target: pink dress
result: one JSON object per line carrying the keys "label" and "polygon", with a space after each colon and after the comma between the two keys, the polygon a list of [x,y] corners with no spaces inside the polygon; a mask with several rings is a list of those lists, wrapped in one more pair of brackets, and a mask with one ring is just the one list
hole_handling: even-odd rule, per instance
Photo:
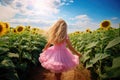
{"label": "pink dress", "polygon": [[[42,53],[40,53],[40,55],[39,60],[42,66],[47,69],[53,72],[58,73],[62,72],[67,71],[75,67],[79,64],[79,57],[77,55],[73,55],[69,49],[67,48],[66,47],[66,42],[62,42],[62,43],[54,45],[50,47]],[[69,39],[68,37],[67,39]]]}

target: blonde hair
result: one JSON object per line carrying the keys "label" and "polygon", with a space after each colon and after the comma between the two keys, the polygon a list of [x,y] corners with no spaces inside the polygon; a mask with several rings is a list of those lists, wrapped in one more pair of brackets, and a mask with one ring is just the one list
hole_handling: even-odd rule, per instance
{"label": "blonde hair", "polygon": [[56,44],[60,43],[65,40],[67,33],[67,25],[65,21],[61,19],[57,21],[48,31],[48,42],[51,43]]}

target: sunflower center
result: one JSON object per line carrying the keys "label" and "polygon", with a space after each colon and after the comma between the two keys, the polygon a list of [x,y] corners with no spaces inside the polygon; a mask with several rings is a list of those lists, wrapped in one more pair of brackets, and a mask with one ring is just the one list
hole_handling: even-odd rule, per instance
{"label": "sunflower center", "polygon": [[109,26],[109,22],[106,21],[102,23],[103,28],[104,27],[108,27]]}
{"label": "sunflower center", "polygon": [[15,32],[16,32],[15,28],[14,31]]}
{"label": "sunflower center", "polygon": [[2,32],[3,28],[2,29],[2,25],[0,25],[0,32]]}
{"label": "sunflower center", "polygon": [[23,30],[22,26],[21,28],[20,26],[17,31],[20,32]]}
{"label": "sunflower center", "polygon": [[30,29],[30,26],[28,26],[28,29]]}

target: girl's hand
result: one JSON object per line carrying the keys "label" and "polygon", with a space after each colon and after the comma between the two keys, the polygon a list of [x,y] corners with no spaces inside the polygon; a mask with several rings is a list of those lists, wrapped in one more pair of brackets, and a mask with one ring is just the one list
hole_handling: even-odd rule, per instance
{"label": "girl's hand", "polygon": [[80,57],[78,58],[80,58],[83,56],[79,53],[76,54]]}
{"label": "girl's hand", "polygon": [[43,53],[50,45],[50,43],[47,43],[44,48],[43,50],[42,48]]}
{"label": "girl's hand", "polygon": [[43,52],[47,49],[42,49],[42,53]]}
{"label": "girl's hand", "polygon": [[42,49],[42,52],[44,52],[44,49]]}

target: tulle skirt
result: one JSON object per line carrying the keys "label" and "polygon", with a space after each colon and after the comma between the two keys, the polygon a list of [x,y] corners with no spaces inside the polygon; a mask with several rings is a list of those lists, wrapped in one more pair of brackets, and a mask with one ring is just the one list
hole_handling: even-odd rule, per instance
{"label": "tulle skirt", "polygon": [[79,57],[77,55],[73,55],[69,49],[61,47],[57,48],[55,46],[51,46],[53,47],[50,47],[42,53],[40,53],[40,55],[39,60],[42,66],[47,69],[53,72],[58,73],[62,72],[67,71],[75,67],[79,64]]}

